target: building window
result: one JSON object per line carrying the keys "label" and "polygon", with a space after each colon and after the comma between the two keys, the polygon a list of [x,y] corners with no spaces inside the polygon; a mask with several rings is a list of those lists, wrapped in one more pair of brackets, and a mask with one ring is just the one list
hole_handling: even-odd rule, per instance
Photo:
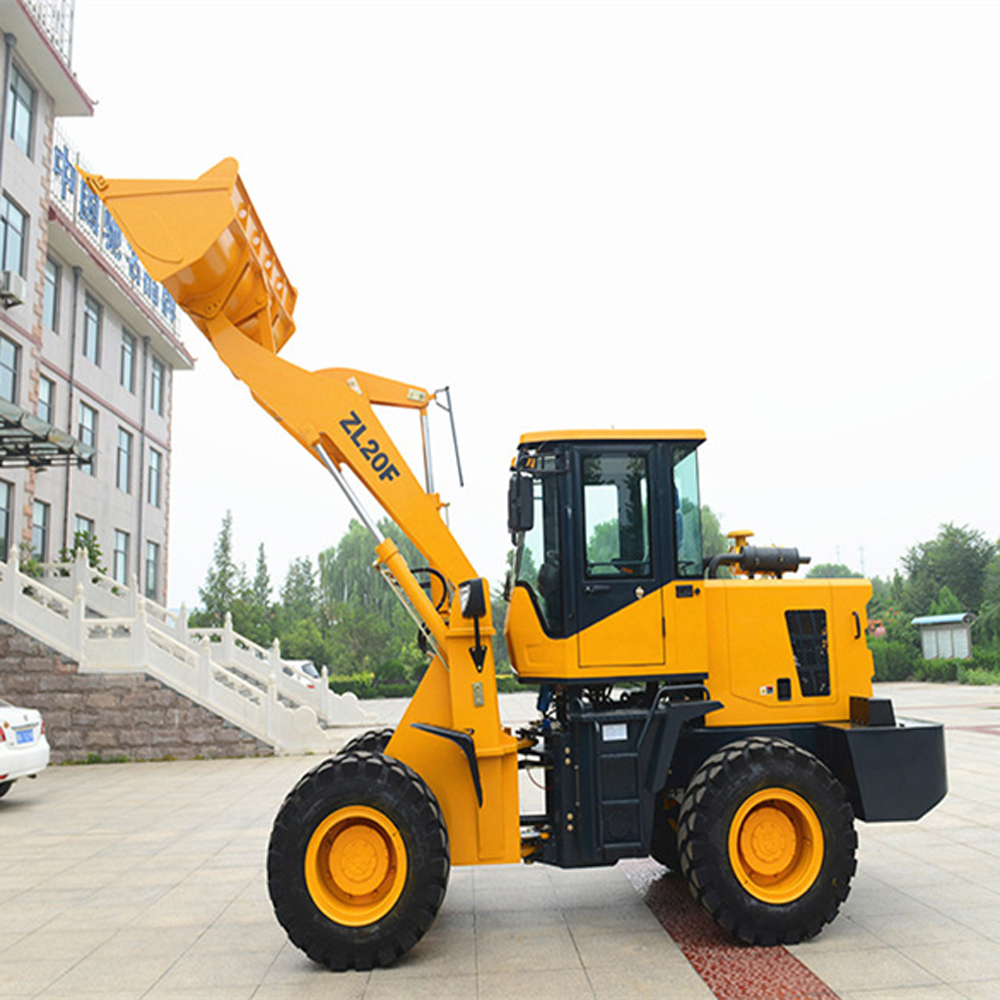
{"label": "building window", "polygon": [[54,424],[55,406],[55,383],[50,379],[44,376],[40,376],[38,397],[37,414],[40,419],[50,424]]}
{"label": "building window", "polygon": [[87,293],[84,299],[82,348],[83,355],[89,359],[96,365],[100,365],[100,343],[102,312],[101,304]]}
{"label": "building window", "polygon": [[0,481],[0,558],[6,560],[17,557],[17,553],[9,551],[11,540],[11,523],[13,507],[13,486],[9,483]]}
{"label": "building window", "polygon": [[124,328],[122,332],[120,363],[120,383],[128,392],[135,393],[136,338]]}
{"label": "building window", "polygon": [[16,272],[23,277],[25,273],[24,251],[26,243],[27,229],[27,216],[8,196],[4,194],[0,211],[0,261],[3,270]]}
{"label": "building window", "polygon": [[0,398],[16,404],[18,395],[20,347],[5,336],[0,335]]}
{"label": "building window", "polygon": [[96,538],[95,523],[93,519],[79,514],[75,516],[74,527],[74,536],[82,534],[87,534],[92,538]]}
{"label": "building window", "polygon": [[116,581],[123,584],[127,584],[127,575],[129,551],[129,533],[116,529],[114,536],[114,543],[112,575]]}
{"label": "building window", "polygon": [[50,258],[46,258],[43,309],[43,324],[48,329],[57,332],[60,267]]}
{"label": "building window", "polygon": [[50,512],[50,504],[36,499],[33,503],[32,538],[32,557],[40,562],[45,562],[48,556]]}
{"label": "building window", "polygon": [[8,135],[27,156],[31,156],[31,146],[35,101],[35,90],[15,66],[11,66],[10,87],[8,92],[7,109]]}
{"label": "building window", "polygon": [[87,445],[95,450],[95,455],[91,463],[82,465],[81,470],[92,476],[96,474],[97,425],[98,415],[97,410],[81,400],[80,405],[78,432],[77,436],[81,443]]}
{"label": "building window", "polygon": [[162,455],[157,450],[150,448],[149,455],[147,486],[147,503],[159,508],[161,501],[161,489]]}
{"label": "building window", "polygon": [[150,405],[154,412],[162,416],[164,412],[165,374],[165,366],[158,358],[153,357],[151,363]]}
{"label": "building window", "polygon": [[130,493],[132,460],[133,434],[119,427],[118,434],[117,461],[116,472],[116,486],[125,493]]}
{"label": "building window", "polygon": [[144,588],[145,596],[152,599],[157,598],[159,575],[160,547],[156,542],[147,541],[146,548],[145,573],[145,584]]}

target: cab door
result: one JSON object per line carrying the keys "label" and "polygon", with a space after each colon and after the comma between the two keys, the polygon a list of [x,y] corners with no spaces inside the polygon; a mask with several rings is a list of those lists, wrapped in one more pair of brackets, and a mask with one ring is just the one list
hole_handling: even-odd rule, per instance
{"label": "cab door", "polygon": [[657,456],[652,445],[630,444],[581,446],[575,457],[574,468],[580,514],[576,524],[573,566],[578,622],[578,651],[580,668],[654,667],[665,663],[665,641],[660,590],[663,568],[657,565],[654,527],[662,521],[656,507],[660,499],[654,489]]}

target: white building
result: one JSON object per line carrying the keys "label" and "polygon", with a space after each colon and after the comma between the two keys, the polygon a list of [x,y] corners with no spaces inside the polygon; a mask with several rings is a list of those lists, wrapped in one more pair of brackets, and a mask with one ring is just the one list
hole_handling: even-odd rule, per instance
{"label": "white building", "polygon": [[[76,531],[87,531],[98,540],[109,568],[123,584],[135,577],[144,594],[165,603],[171,456],[172,374],[194,364],[177,335],[175,305],[163,288],[151,280],[100,203],[81,182],[74,166],[80,159],[58,131],[57,118],[90,115],[95,107],[70,70],[73,0],[4,0],[0,5],[0,30],[4,37],[4,101],[0,147],[0,364],[0,399],[20,409],[0,411],[0,550],[49,561],[72,544]],[[92,447],[94,460],[79,464]]]}

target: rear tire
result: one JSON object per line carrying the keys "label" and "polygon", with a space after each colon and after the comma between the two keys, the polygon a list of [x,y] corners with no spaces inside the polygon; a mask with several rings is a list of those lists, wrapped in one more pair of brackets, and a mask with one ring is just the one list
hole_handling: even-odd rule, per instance
{"label": "rear tire", "polygon": [[12,779],[8,781],[0,782],[0,798],[4,797],[10,790],[14,782]]}
{"label": "rear tire", "polygon": [[744,943],[762,945],[793,943],[813,936],[835,916],[850,890],[850,881],[856,868],[856,838],[852,811],[840,784],[820,760],[790,742],[763,737],[753,737],[730,744],[706,760],[693,777],[681,805],[678,832],[680,867],[694,897],[725,930]]}
{"label": "rear tire", "polygon": [[368,731],[348,741],[339,753],[343,754],[356,750],[360,750],[368,752],[383,753],[394,734],[394,729],[390,727],[381,729]]}
{"label": "rear tire", "polygon": [[275,820],[268,850],[268,887],[275,913],[293,943],[312,959],[337,971],[352,968],[365,970],[391,963],[416,944],[432,923],[445,896],[450,867],[448,839],[443,816],[434,795],[419,775],[402,763],[379,754],[356,750],[330,757],[304,776],[287,796]]}

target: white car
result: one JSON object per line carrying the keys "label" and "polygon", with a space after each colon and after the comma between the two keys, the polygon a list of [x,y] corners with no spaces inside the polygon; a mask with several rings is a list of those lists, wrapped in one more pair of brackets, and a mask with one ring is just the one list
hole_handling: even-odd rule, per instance
{"label": "white car", "polygon": [[286,660],[284,668],[284,673],[308,689],[315,689],[317,680],[321,680],[321,673],[310,660]]}
{"label": "white car", "polygon": [[14,781],[24,777],[35,777],[49,764],[50,748],[44,732],[44,724],[41,714],[36,710],[17,707],[0,698],[0,799],[9,791]]}

